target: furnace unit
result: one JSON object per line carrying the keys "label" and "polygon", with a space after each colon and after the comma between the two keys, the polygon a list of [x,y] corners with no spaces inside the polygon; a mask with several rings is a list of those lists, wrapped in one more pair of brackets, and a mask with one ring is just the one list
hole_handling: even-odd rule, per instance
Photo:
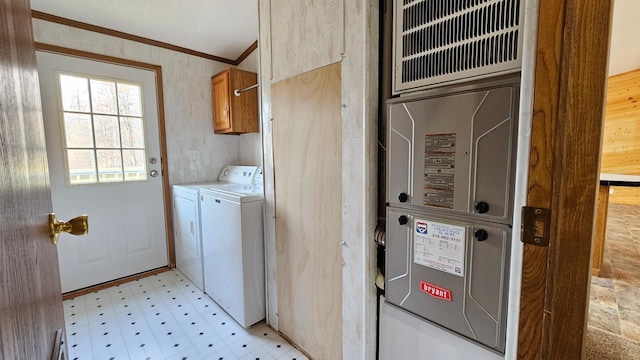
{"label": "furnace unit", "polygon": [[387,302],[448,330],[472,340],[500,353],[504,353],[513,210],[513,190],[519,92],[519,74],[506,77],[420,93],[387,101],[387,168],[386,253],[385,290]]}

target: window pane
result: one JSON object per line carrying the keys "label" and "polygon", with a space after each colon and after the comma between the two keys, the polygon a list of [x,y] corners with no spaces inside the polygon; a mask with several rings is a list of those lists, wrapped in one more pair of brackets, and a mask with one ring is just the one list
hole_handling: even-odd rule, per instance
{"label": "window pane", "polygon": [[142,85],[130,82],[121,83],[114,79],[94,78],[59,73],[59,78],[63,111],[63,126],[70,184],[88,184],[93,183],[147,180],[147,169],[142,97]]}
{"label": "window pane", "polygon": [[144,148],[144,134],[143,123],[142,118],[123,117],[121,120],[121,125],[122,147],[125,148]]}
{"label": "window pane", "polygon": [[97,148],[120,148],[120,144],[118,124],[118,120],[116,116],[94,115],[94,129]]}
{"label": "window pane", "polygon": [[64,113],[64,130],[66,142],[66,146],[70,148],[93,148],[93,136],[91,118],[89,114]]}
{"label": "window pane", "polygon": [[99,182],[105,182],[122,181],[123,179],[122,165],[121,152],[118,150],[96,150],[98,170]]}
{"label": "window pane", "polygon": [[123,150],[123,158],[125,178],[126,181],[146,180],[146,158],[144,150]]}
{"label": "window pane", "polygon": [[62,105],[64,111],[90,112],[88,80],[86,78],[67,75],[61,75],[59,77],[60,82]]}
{"label": "window pane", "polygon": [[97,182],[95,162],[94,154],[93,150],[67,150],[67,156],[69,168],[69,184],[80,184],[93,183]]}
{"label": "window pane", "polygon": [[142,116],[141,93],[141,89],[139,85],[131,84],[117,83],[119,115],[138,116]]}
{"label": "window pane", "polygon": [[91,90],[92,111],[95,113],[117,114],[116,97],[116,91],[115,82],[92,79],[90,80]]}

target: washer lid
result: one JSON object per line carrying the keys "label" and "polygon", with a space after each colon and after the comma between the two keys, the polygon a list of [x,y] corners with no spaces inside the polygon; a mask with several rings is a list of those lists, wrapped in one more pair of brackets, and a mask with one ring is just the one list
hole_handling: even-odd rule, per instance
{"label": "washer lid", "polygon": [[262,186],[247,185],[231,183],[224,183],[222,182],[210,187],[201,189],[201,193],[212,196],[220,196],[232,201],[243,202],[249,202],[263,199],[263,190]]}

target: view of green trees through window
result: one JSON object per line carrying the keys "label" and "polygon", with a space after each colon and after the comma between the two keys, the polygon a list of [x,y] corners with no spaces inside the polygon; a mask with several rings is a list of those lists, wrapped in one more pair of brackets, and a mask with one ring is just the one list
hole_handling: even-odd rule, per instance
{"label": "view of green trees through window", "polygon": [[129,181],[146,180],[145,141],[142,102],[142,90],[139,84],[130,83],[107,79],[86,77],[79,75],[59,74],[59,78],[68,180],[69,184],[84,184]]}

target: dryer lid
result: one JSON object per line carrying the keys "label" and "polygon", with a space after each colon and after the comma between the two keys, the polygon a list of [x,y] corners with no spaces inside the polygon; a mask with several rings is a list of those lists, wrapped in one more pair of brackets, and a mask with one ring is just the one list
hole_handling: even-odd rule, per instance
{"label": "dryer lid", "polygon": [[259,167],[257,166],[245,166],[231,165],[227,165],[223,167],[223,168],[219,176],[218,180],[222,182],[226,182],[249,185],[254,183],[253,182]]}

